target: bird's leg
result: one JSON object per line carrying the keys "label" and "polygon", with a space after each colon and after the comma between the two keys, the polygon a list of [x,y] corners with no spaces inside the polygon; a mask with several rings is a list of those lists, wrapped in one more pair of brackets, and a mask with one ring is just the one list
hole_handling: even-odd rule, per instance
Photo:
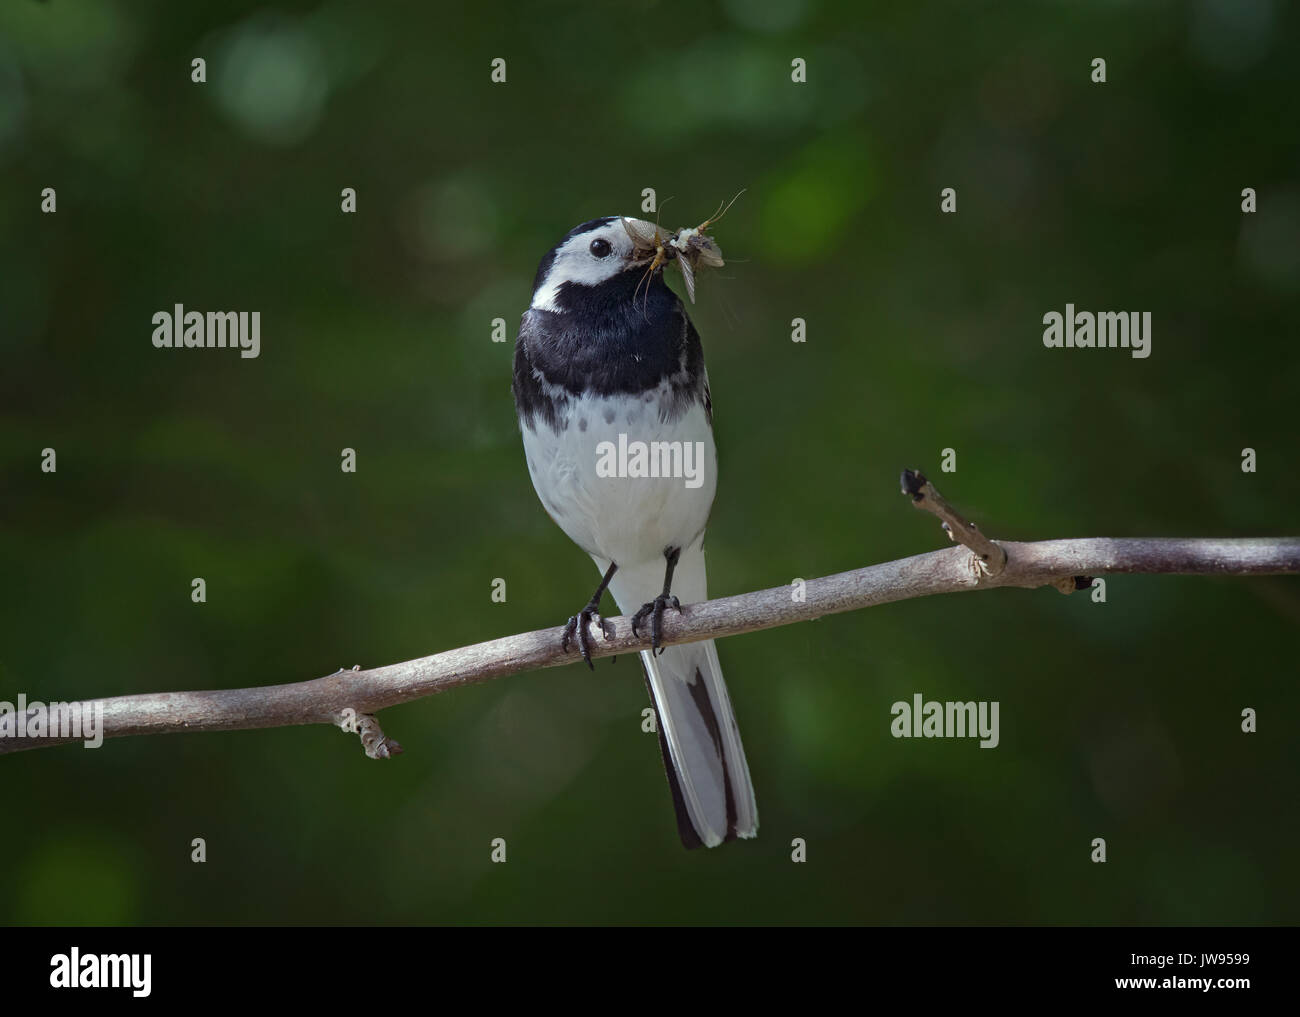
{"label": "bird's leg", "polygon": [[648,616],[651,617],[652,652],[661,652],[662,620],[665,609],[670,606],[681,613],[681,606],[677,597],[670,595],[672,577],[680,555],[680,548],[670,547],[665,550],[666,568],[663,591],[654,601],[644,604],[634,615],[632,619],[633,635],[639,635],[638,623]]}
{"label": "bird's leg", "polygon": [[612,624],[599,615],[599,603],[617,569],[617,564],[612,561],[601,582],[587,605],[576,615],[568,618],[562,639],[562,649],[567,651],[571,640],[575,635],[584,660],[594,672],[594,667],[590,652],[590,638],[587,627],[594,615],[598,617],[602,632],[607,639],[614,635]]}

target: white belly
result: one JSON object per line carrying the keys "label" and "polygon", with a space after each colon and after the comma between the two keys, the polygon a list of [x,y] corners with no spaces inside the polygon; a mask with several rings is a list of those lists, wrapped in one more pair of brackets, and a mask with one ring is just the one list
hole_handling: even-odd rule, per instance
{"label": "white belly", "polygon": [[[649,401],[629,396],[587,397],[571,400],[559,435],[538,417],[535,430],[523,429],[523,439],[532,483],[548,513],[570,538],[593,557],[626,565],[662,560],[667,547],[687,548],[704,530],[716,489],[716,454],[711,428],[702,406],[695,404],[675,422],[660,422],[658,393]],[[617,449],[623,434],[625,448],[636,442],[692,443],[691,454],[702,451],[697,464],[699,487],[690,487],[685,476],[600,476],[597,467],[603,455],[606,467],[610,464],[608,441]]]}

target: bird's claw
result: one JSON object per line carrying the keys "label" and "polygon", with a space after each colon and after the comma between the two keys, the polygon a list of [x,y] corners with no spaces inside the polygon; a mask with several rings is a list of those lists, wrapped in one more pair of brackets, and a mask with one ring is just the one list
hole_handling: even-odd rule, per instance
{"label": "bird's claw", "polygon": [[594,616],[597,620],[603,635],[607,640],[615,635],[613,624],[598,614],[595,606],[589,605],[576,615],[571,617],[567,621],[562,638],[562,650],[568,651],[570,643],[576,635],[578,645],[583,659],[594,672],[594,664],[591,658],[591,647],[588,627]]}
{"label": "bird's claw", "polygon": [[679,614],[683,612],[678,597],[664,594],[657,597],[654,601],[644,604],[633,616],[631,622],[633,634],[639,637],[638,624],[647,617],[651,617],[652,652],[662,653],[661,641],[662,637],[662,620],[664,612],[669,607],[673,607]]}

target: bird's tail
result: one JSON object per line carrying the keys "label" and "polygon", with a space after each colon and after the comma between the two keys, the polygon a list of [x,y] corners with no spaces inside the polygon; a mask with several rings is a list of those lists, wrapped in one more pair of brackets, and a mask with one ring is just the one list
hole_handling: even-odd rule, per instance
{"label": "bird's tail", "polygon": [[[649,693],[656,709],[661,750],[677,816],[680,836],[688,849],[702,845],[712,847],[732,839],[753,837],[757,834],[758,820],[754,791],[738,728],[713,640],[666,647],[659,656],[643,650],[641,657]],[[610,588],[624,614],[631,614],[662,590],[662,566],[643,566],[617,572]],[[682,552],[675,571],[672,591],[684,604],[707,600],[703,550],[698,542]]]}

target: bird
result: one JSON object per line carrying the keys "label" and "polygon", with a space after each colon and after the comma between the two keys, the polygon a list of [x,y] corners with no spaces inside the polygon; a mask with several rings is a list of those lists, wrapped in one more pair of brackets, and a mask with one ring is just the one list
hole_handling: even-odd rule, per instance
{"label": "bird", "polygon": [[[653,646],[639,653],[645,680],[656,713],[660,747],[682,842],[687,849],[756,836],[759,821],[753,786],[735,715],[713,640],[661,646],[664,612],[707,599],[704,535],[717,484],[712,402],[701,340],[683,304],[664,279],[662,253],[653,259],[632,228],[654,226],[641,220],[606,215],[575,226],[540,260],[528,309],[522,315],[514,353],[512,386],[529,475],[543,507],[565,534],[592,558],[602,578],[589,602],[566,622],[562,648],[576,642],[589,668],[593,620],[605,636],[613,633],[599,608],[607,589],[638,635],[648,622]],[[681,476],[640,476],[635,468],[600,471],[600,459],[621,442],[655,449],[674,448],[697,452],[695,486]]]}

